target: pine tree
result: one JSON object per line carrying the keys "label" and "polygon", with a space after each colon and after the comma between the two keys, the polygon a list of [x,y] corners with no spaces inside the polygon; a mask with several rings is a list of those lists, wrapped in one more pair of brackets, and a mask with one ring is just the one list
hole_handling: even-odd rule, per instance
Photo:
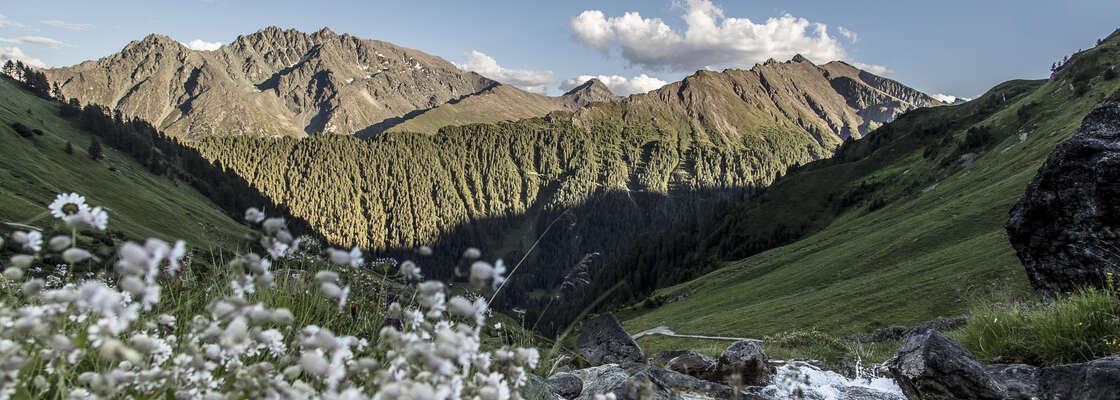
{"label": "pine tree", "polygon": [[100,141],[96,137],[92,139],[92,140],[90,145],[88,149],[88,153],[91,159],[95,160],[99,160],[103,157],[102,148]]}
{"label": "pine tree", "polygon": [[5,62],[3,66],[3,70],[2,70],[4,74],[10,77],[15,78],[16,72],[16,64],[10,59]]}
{"label": "pine tree", "polygon": [[69,155],[72,155],[74,151],[73,152],[73,147],[71,142],[69,141],[67,141],[65,145],[64,151]]}

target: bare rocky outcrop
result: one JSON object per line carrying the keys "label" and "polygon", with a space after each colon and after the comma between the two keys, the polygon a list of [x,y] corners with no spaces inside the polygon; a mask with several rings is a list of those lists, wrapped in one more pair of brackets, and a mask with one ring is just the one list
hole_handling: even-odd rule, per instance
{"label": "bare rocky outcrop", "polygon": [[1043,295],[1050,297],[1082,287],[1106,287],[1110,274],[1120,280],[1120,102],[1105,102],[1086,115],[1079,131],[1070,139],[1056,147],[1011,211],[1006,227],[1011,243],[1025,267],[1032,286]]}

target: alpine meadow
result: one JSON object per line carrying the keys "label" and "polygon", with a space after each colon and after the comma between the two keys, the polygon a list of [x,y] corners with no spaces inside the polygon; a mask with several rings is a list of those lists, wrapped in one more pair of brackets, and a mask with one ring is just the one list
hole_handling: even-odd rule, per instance
{"label": "alpine meadow", "polygon": [[729,2],[510,3],[242,2],[216,0],[188,3],[0,5],[0,399],[464,399],[497,400],[745,399],[762,400],[1120,399],[1120,28],[1120,5],[1095,0],[1074,4],[929,4]]}

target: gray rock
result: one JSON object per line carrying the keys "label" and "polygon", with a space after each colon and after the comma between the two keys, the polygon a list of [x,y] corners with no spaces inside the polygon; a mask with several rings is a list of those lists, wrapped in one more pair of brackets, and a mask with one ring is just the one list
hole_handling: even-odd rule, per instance
{"label": "gray rock", "polygon": [[660,367],[665,367],[668,363],[670,361],[678,356],[691,352],[691,350],[667,350],[658,353],[651,358],[650,363],[652,365]]}
{"label": "gray rock", "polygon": [[1038,367],[1022,364],[992,364],[984,367],[986,373],[1004,389],[1004,396],[1008,399],[1032,399],[1038,397],[1038,379],[1039,371]]}
{"label": "gray rock", "polygon": [[905,398],[894,393],[886,392],[864,387],[854,386],[846,386],[841,389],[839,398],[843,400],[906,400]]}
{"label": "gray rock", "polygon": [[612,363],[645,362],[645,356],[638,344],[625,331],[615,316],[611,313],[604,313],[583,326],[582,332],[577,340],[577,348],[583,357],[590,365],[595,366]]}
{"label": "gray rock", "polygon": [[735,387],[739,384],[749,386],[761,386],[769,383],[772,371],[768,363],[768,358],[758,343],[753,341],[738,341],[731,344],[720,356],[717,363],[717,370],[719,375],[726,378],[725,382]]}
{"label": "gray rock", "polygon": [[1025,193],[1013,207],[1006,228],[1012,245],[1025,267],[1032,286],[1043,295],[1049,297],[1086,286],[1105,287],[1108,272],[1120,277],[1116,250],[1120,245],[1120,213],[1120,102],[1104,102],[1085,117],[1079,130],[1073,137],[1057,146],[1029,184]]}
{"label": "gray rock", "polygon": [[572,399],[580,395],[583,390],[583,383],[577,375],[567,372],[561,372],[551,376],[547,379],[547,383],[552,392],[566,399]]}
{"label": "gray rock", "polygon": [[538,376],[529,374],[528,383],[517,390],[523,399],[532,400],[562,400],[562,398],[552,392],[545,380]]}
{"label": "gray rock", "polygon": [[631,363],[626,365],[610,364],[573,371],[584,383],[584,388],[578,399],[583,400],[592,400],[595,394],[613,393],[619,400],[690,400],[739,398],[745,400],[771,400],[771,397],[748,393],[739,393],[737,397],[732,387],[703,380],[673,371],[637,363]]}
{"label": "gray rock", "polygon": [[720,381],[722,377],[718,374],[717,367],[717,360],[694,351],[688,351],[670,360],[665,366],[666,369],[695,377],[701,379],[712,381]]}
{"label": "gray rock", "polygon": [[607,364],[573,371],[571,372],[582,381],[582,392],[578,398],[582,400],[591,400],[595,394],[600,394],[615,393],[617,396],[621,394],[622,390],[630,376],[629,372],[617,364]]}
{"label": "gray rock", "polygon": [[999,384],[989,376],[973,355],[950,338],[930,328],[918,328],[909,334],[896,355],[885,363],[890,372],[908,398],[921,400],[960,399],[1003,399],[1003,391]]}
{"label": "gray rock", "polygon": [[1085,363],[1054,366],[1041,369],[1038,373],[1040,398],[1045,399],[1060,399],[1111,400],[1120,399],[1120,357],[1110,357],[1095,360]]}

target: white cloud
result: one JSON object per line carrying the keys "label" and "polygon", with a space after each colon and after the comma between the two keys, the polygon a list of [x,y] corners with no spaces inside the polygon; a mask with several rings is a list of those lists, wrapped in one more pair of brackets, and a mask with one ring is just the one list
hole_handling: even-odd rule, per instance
{"label": "white cloud", "polygon": [[10,20],[5,15],[0,14],[0,28],[8,27],[19,28],[25,27],[24,25],[18,22]]}
{"label": "white cloud", "polygon": [[625,96],[640,93],[644,93],[662,87],[669,82],[642,74],[631,78],[618,75],[581,75],[575,78],[566,80],[561,83],[560,89],[564,91],[570,90],[584,83],[593,78],[597,78],[615,94]]}
{"label": "white cloud", "polygon": [[0,38],[0,42],[18,44],[44,45],[50,47],[67,47],[70,45],[58,40],[41,36],[19,36],[21,37],[9,38]]}
{"label": "white cloud", "polygon": [[959,100],[966,101],[972,100],[970,98],[960,97],[939,93],[930,96],[940,101],[947,103],[953,103]]}
{"label": "white cloud", "polygon": [[224,43],[218,42],[210,42],[204,41],[200,39],[196,39],[182,44],[193,50],[204,51],[211,51],[219,49]]}
{"label": "white cloud", "polygon": [[878,65],[855,62],[850,63],[857,68],[871,73],[877,75],[885,75],[895,72],[887,67]]}
{"label": "white cloud", "polygon": [[27,65],[38,68],[45,68],[46,66],[42,61],[25,53],[19,47],[0,47],[0,65],[10,60],[15,61],[20,61]]}
{"label": "white cloud", "polygon": [[644,18],[637,12],[628,12],[619,17],[608,17],[600,10],[587,10],[572,19],[570,25],[574,38],[586,46],[608,52],[615,48],[628,63],[654,70],[691,71],[705,67],[745,67],[773,58],[786,60],[799,53],[811,59],[824,61],[845,59],[846,52],[839,42],[828,33],[827,25],[813,22],[787,14],[758,23],[746,18],[726,17],[722,9],[707,0],[688,0],[683,7],[684,32],[678,32],[658,18]]}
{"label": "white cloud", "polygon": [[859,35],[855,32],[850,30],[840,25],[837,29],[838,33],[845,38],[850,42],[854,44],[859,42]]}
{"label": "white cloud", "polygon": [[510,84],[531,92],[543,94],[547,92],[549,87],[555,83],[554,72],[546,70],[542,71],[515,69],[510,69],[500,66],[495,59],[477,50],[472,50],[465,64],[455,64],[458,68],[475,72],[486,77],[503,83]]}
{"label": "white cloud", "polygon": [[89,29],[93,25],[86,23],[81,23],[71,22],[59,20],[42,20],[41,23],[48,26],[56,28],[72,30],[77,30],[79,31]]}

